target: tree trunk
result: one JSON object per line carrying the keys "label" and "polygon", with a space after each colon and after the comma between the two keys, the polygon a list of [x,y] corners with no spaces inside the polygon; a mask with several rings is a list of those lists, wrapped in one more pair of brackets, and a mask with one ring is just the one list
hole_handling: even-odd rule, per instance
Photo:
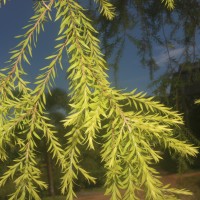
{"label": "tree trunk", "polygon": [[53,176],[53,172],[52,161],[51,156],[47,151],[46,157],[47,171],[48,179],[49,191],[49,195],[51,196],[55,196],[54,180]]}

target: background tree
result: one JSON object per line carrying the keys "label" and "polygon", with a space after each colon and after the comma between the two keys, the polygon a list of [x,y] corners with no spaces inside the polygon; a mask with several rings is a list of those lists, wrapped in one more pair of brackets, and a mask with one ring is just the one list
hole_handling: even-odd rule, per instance
{"label": "background tree", "polygon": [[[95,178],[90,175],[81,165],[80,158],[81,153],[80,148],[86,145],[89,150],[95,149],[95,143],[97,136],[102,138],[100,154],[106,171],[106,179],[105,183],[106,193],[110,195],[110,199],[115,200],[121,199],[128,200],[138,199],[137,191],[143,188],[147,199],[179,199],[176,195],[177,193],[190,194],[188,191],[175,189],[165,185],[160,181],[157,171],[151,166],[162,158],[154,148],[164,147],[173,153],[177,153],[184,157],[197,155],[197,149],[185,141],[179,141],[172,129],[183,123],[181,115],[159,103],[141,93],[132,92],[128,93],[111,88],[106,78],[106,63],[100,50],[99,41],[96,36],[97,32],[86,15],[82,6],[73,0],[51,0],[46,3],[36,2],[34,8],[35,13],[25,28],[25,33],[17,37],[21,40],[15,49],[11,51],[11,57],[0,76],[1,123],[0,128],[0,157],[2,161],[7,160],[6,147],[13,143],[18,149],[18,154],[0,178],[0,186],[4,185],[10,178],[15,182],[16,190],[9,196],[9,200],[40,199],[37,188],[44,189],[48,187],[41,179],[41,172],[38,167],[38,144],[42,138],[46,138],[48,150],[56,160],[62,171],[61,191],[66,194],[66,199],[71,200],[75,197],[74,184],[78,178],[78,174],[82,174],[88,181],[95,182]],[[50,123],[50,119],[45,109],[46,103],[45,90],[51,92],[52,83],[56,75],[56,66],[62,67],[62,54],[66,49],[70,66],[67,70],[69,80],[70,112],[63,122],[68,131],[65,135],[67,144],[64,148],[58,138],[55,127]],[[28,82],[23,79],[26,74],[22,64],[25,62],[29,64],[29,60],[32,55],[32,46],[36,44],[38,35],[44,27],[46,21],[50,19],[53,9],[56,13],[55,19],[60,25],[60,30],[56,39],[58,43],[55,47],[56,51],[45,59],[49,60],[49,64],[41,69],[42,73],[36,78],[35,88],[29,88]],[[112,20],[115,15],[115,9],[109,1],[101,0],[97,2],[103,15],[108,19]],[[19,98],[13,95],[13,90],[19,90],[22,94]],[[169,0],[165,3],[171,7],[173,1]],[[135,110],[127,110],[127,105],[131,105]],[[119,192],[123,189],[124,193]],[[103,134],[100,130],[104,130]]]}
{"label": "background tree", "polygon": [[[137,47],[139,55],[141,56],[141,61],[143,65],[149,67],[151,76],[153,79],[153,73],[160,67],[154,56],[155,48],[165,49],[168,56],[168,60],[166,72],[171,74],[177,71],[180,64],[184,62],[194,62],[199,60],[199,52],[198,33],[200,20],[198,11],[200,7],[199,0],[185,1],[187,0],[182,1],[176,0],[175,3],[176,5],[173,11],[168,9],[159,1],[155,0],[151,1],[145,0],[130,0],[126,1],[118,0],[113,0],[113,2],[116,7],[117,16],[113,20],[113,22],[107,21],[104,17],[97,14],[95,5],[91,3],[91,8],[90,13],[94,19],[96,19],[97,26],[102,38],[103,45],[102,45],[105,52],[106,58],[110,58],[112,60],[109,60],[114,68],[118,68],[118,63],[123,51],[124,44],[128,42]],[[181,47],[183,50],[178,59],[171,54],[171,51]]]}

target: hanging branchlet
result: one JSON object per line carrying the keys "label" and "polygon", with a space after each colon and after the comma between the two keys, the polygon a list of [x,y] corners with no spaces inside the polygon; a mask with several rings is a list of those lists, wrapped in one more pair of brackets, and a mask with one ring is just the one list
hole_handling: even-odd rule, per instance
{"label": "hanging branchlet", "polygon": [[[75,194],[73,190],[73,183],[77,178],[77,174],[79,173],[83,174],[84,177],[90,181],[95,182],[95,179],[88,174],[79,164],[79,157],[80,153],[78,147],[79,145],[83,145],[87,137],[85,134],[89,136],[88,142],[89,146],[93,149],[93,145],[91,137],[94,137],[94,131],[87,132],[84,127],[85,122],[89,116],[92,109],[89,107],[92,102],[92,97],[96,98],[90,88],[94,83],[94,78],[91,78],[91,69],[87,66],[92,65],[92,60],[89,55],[90,53],[88,45],[85,42],[85,26],[88,30],[87,19],[84,15],[82,19],[81,17],[83,9],[79,6],[73,1],[66,1],[65,4],[61,2],[63,4],[58,5],[57,19],[64,14],[59,10],[67,10],[66,17],[62,20],[59,34],[64,33],[67,35],[68,41],[68,47],[67,51],[70,56],[70,66],[68,70],[69,76],[70,79],[74,77],[74,82],[70,82],[70,89],[72,92],[70,93],[71,99],[70,104],[72,108],[71,115],[70,114],[64,122],[64,126],[72,126],[73,128],[65,135],[68,139],[67,147],[65,150],[65,155],[68,162],[68,166],[66,170],[62,179],[62,192],[67,191],[67,199],[72,199]],[[63,5],[67,7],[65,9],[61,9]],[[88,29],[93,29],[91,25]]]}
{"label": "hanging branchlet", "polygon": [[[20,200],[28,198],[40,199],[37,188],[45,189],[48,186],[40,180],[40,171],[36,166],[38,163],[35,155],[36,147],[36,140],[41,140],[41,136],[38,132],[43,131],[49,146],[48,151],[52,153],[52,157],[56,157],[57,161],[63,170],[65,165],[64,158],[64,153],[54,131],[52,131],[52,125],[48,123],[49,119],[46,117],[44,112],[46,101],[44,92],[46,88],[50,91],[51,82],[55,77],[55,67],[57,62],[61,64],[62,51],[65,48],[66,42],[60,46],[56,46],[58,54],[54,56],[50,56],[46,59],[53,59],[49,65],[41,70],[49,69],[43,74],[38,77],[37,86],[34,91],[29,89],[24,91],[23,89],[27,89],[26,85],[21,89],[20,85],[15,86],[15,81],[10,83],[11,76],[15,76],[19,81],[23,81],[21,77],[24,73],[21,61],[23,57],[28,64],[29,62],[26,53],[28,52],[29,56],[32,56],[32,48],[31,50],[32,40],[35,46],[37,39],[37,35],[40,31],[40,27],[43,27],[43,22],[46,21],[46,16],[47,10],[41,7],[31,19],[31,24],[25,27],[28,31],[23,35],[17,37],[22,38],[28,38],[18,44],[17,46],[17,50],[10,52],[18,54],[11,57],[10,61],[11,63],[11,70],[6,77],[5,75],[1,83],[2,91],[4,91],[6,84],[13,84],[12,89],[16,88],[22,93],[22,97],[19,99],[11,95],[12,99],[8,98],[4,98],[2,109],[2,116],[5,116],[1,128],[1,149],[2,147],[1,156],[4,160],[6,156],[3,147],[5,147],[5,139],[11,141],[13,138],[19,148],[19,154],[18,158],[14,160],[15,164],[9,167],[8,169],[0,179],[0,186],[3,186],[9,178],[14,178],[16,174],[20,174],[15,180],[17,190],[11,195],[10,199],[20,199]],[[8,111],[13,110],[14,107],[14,112],[8,114]],[[48,6],[52,6],[53,2],[52,0]],[[36,36],[34,36],[34,32],[36,32]],[[21,73],[17,72],[21,69]],[[4,96],[2,92],[2,98]],[[25,137],[27,139],[21,139]]]}
{"label": "hanging branchlet", "polygon": [[[4,161],[7,157],[5,147],[10,141],[14,142],[18,149],[18,156],[13,160],[13,165],[9,166],[0,179],[0,186],[4,186],[9,178],[13,179],[17,188],[8,200],[40,199],[38,188],[44,189],[48,186],[41,180],[41,173],[38,167],[37,154],[37,144],[44,136],[47,141],[48,150],[61,168],[63,175],[61,181],[61,192],[66,195],[66,200],[73,200],[76,195],[73,187],[80,173],[90,182],[95,183],[95,178],[80,165],[80,146],[86,146],[92,151],[95,147],[95,143],[98,137],[102,138],[101,158],[106,170],[106,194],[110,196],[110,200],[139,200],[138,191],[143,190],[147,199],[157,200],[172,199],[180,199],[175,195],[180,194],[191,195],[189,191],[176,189],[166,186],[161,182],[159,173],[151,166],[161,159],[160,152],[155,150],[161,147],[185,157],[197,155],[197,149],[185,141],[181,141],[175,138],[173,128],[183,124],[182,116],[178,113],[156,101],[151,97],[146,97],[144,93],[131,92],[127,93],[111,88],[107,79],[106,64],[99,46],[100,41],[96,38],[97,32],[91,24],[91,20],[84,14],[85,9],[74,0],[61,0],[57,1],[51,0],[48,4],[40,2],[35,6],[36,14],[32,17],[29,25],[24,28],[28,31],[18,38],[23,39],[11,53],[10,64],[0,75],[0,98],[3,102],[0,106],[0,159]],[[64,126],[70,130],[65,134],[66,140],[66,147],[62,146],[50,121],[48,114],[45,110],[46,102],[45,91],[51,92],[57,72],[57,64],[62,68],[62,57],[65,49],[67,52],[70,66],[67,70],[69,82],[71,112],[63,121]],[[22,67],[22,60],[29,64],[29,57],[32,57],[32,46],[36,44],[37,36],[48,16],[51,20],[50,13],[54,8],[56,12],[55,20],[61,23],[57,39],[56,52],[46,58],[50,63],[41,69],[42,73],[36,78],[35,89],[27,88],[27,84],[21,77],[26,73]],[[114,7],[106,0],[97,0],[101,7],[100,12],[110,20],[114,17]],[[21,93],[21,97],[15,97],[13,90],[18,89]],[[171,6],[172,1],[167,1]]]}
{"label": "hanging branchlet", "polygon": [[167,8],[171,10],[174,9],[175,5],[174,0],[162,0],[162,4],[163,2]]}
{"label": "hanging branchlet", "polygon": [[107,18],[107,19],[112,20],[113,20],[113,19],[115,16],[115,9],[113,5],[107,0],[93,0],[100,5],[100,9],[99,9],[101,14]]}
{"label": "hanging branchlet", "polygon": [[[20,134],[25,136],[25,139],[21,140],[23,139],[17,138],[20,136],[15,136],[17,142],[20,147],[19,154],[18,152],[19,156],[18,158],[14,160],[14,165],[9,167],[9,168],[0,179],[0,186],[3,186],[9,178],[13,178],[16,174],[20,174],[14,181],[17,187],[17,190],[11,195],[10,199],[18,199],[23,200],[21,199],[26,199],[26,197],[32,197],[36,199],[40,199],[37,193],[37,190],[35,186],[37,186],[43,189],[47,187],[45,183],[44,182],[39,179],[41,179],[40,174],[41,176],[40,170],[36,167],[37,161],[35,154],[35,149],[36,145],[35,142],[35,138],[39,138],[38,134],[37,133],[37,112],[34,106],[34,109],[27,113],[31,116],[31,118],[26,117],[26,114],[21,115],[16,119],[11,120],[8,124],[11,124],[10,128],[12,132],[13,136],[16,128],[18,125],[22,129]],[[22,117],[23,119],[23,123],[24,121],[27,126],[25,127],[18,124],[22,122]]]}
{"label": "hanging branchlet", "polygon": [[[34,16],[30,18],[29,24],[22,29],[28,30],[22,35],[16,36],[16,38],[23,38],[23,40],[19,42],[19,43],[11,52],[10,50],[11,56],[7,63],[9,63],[8,67],[2,69],[2,71],[7,71],[7,77],[0,73],[1,77],[0,91],[3,95],[3,91],[8,87],[11,87],[11,89],[16,89],[24,92],[27,90],[26,83],[21,77],[21,76],[26,74],[22,66],[22,62],[24,61],[26,63],[30,65],[30,63],[28,57],[32,57],[32,45],[36,46],[37,39],[41,29],[45,30],[44,29],[44,23],[47,19],[48,15],[48,9],[43,8],[37,9],[36,8]],[[49,7],[51,7],[53,3],[53,0],[49,2]],[[15,81],[18,81],[17,86],[17,88],[16,88],[15,83]]]}
{"label": "hanging branchlet", "polygon": [[[56,73],[55,72],[56,63],[61,62],[60,58],[62,55],[62,51],[65,49],[66,43],[65,41],[61,46],[56,45],[57,53],[58,54],[47,57],[47,59],[51,59],[50,64],[46,67],[45,67],[40,70],[46,70],[45,72],[37,77],[37,82],[34,84],[37,84],[36,88],[30,93],[29,99],[31,98],[32,101],[28,100],[29,105],[25,106],[25,111],[18,116],[15,116],[15,119],[9,121],[12,123],[14,122],[14,124],[9,124],[9,122],[5,125],[8,125],[14,129],[18,124],[18,123],[25,122],[28,127],[34,132],[32,138],[26,131],[22,129],[20,134],[25,134],[29,135],[29,140],[25,146],[29,146],[33,148],[31,152],[35,152],[36,145],[30,146],[29,143],[34,145],[37,139],[41,140],[41,136],[36,132],[43,131],[44,135],[47,139],[48,151],[51,152],[56,159],[62,169],[66,168],[66,163],[64,159],[64,153],[59,142],[57,137],[55,135],[55,131],[52,130],[52,125],[48,123],[49,118],[45,116],[45,112],[44,111],[46,103],[45,90],[47,88],[50,92],[51,83],[55,78]],[[17,186],[22,185],[21,182],[15,181],[17,188],[21,188],[21,191],[25,189]],[[40,181],[35,178],[31,176],[37,185],[40,186]],[[32,120],[37,119],[37,121],[31,121],[28,125],[26,121],[30,119]],[[30,149],[25,149],[26,156]],[[29,193],[33,198],[36,193]],[[24,166],[31,170],[29,164],[25,163],[29,166]],[[27,190],[31,189],[31,184],[29,189],[28,187]],[[26,98],[25,94],[22,98]],[[32,162],[35,159],[31,159]],[[37,162],[33,163],[37,165]],[[23,175],[25,173],[22,173],[22,177]],[[22,148],[19,149],[22,151]],[[2,176],[2,180],[4,180],[3,178]],[[17,161],[21,162],[20,160]],[[33,117],[36,116],[38,117]]]}
{"label": "hanging branchlet", "polygon": [[[18,102],[19,104],[19,99],[13,93],[13,91],[17,91],[22,94],[27,94],[31,90],[27,87],[28,82],[23,80],[22,76],[26,74],[22,66],[22,62],[24,61],[29,64],[30,64],[28,57],[32,57],[32,44],[36,45],[37,36],[40,32],[41,27],[43,30],[43,24],[47,19],[46,15],[48,10],[41,8],[35,8],[35,12],[34,16],[30,18],[29,25],[25,26],[24,29],[27,30],[23,35],[17,36],[17,38],[23,38],[23,40],[19,42],[17,46],[10,52],[11,56],[7,63],[9,64],[6,68],[1,69],[0,78],[0,97],[1,105],[0,109],[2,117],[1,116],[0,126],[3,127],[6,123],[9,118],[7,113],[12,113],[12,115],[15,115],[15,110],[13,113],[13,108],[15,109]],[[3,128],[1,128],[1,133],[0,142],[2,150],[0,153],[0,159],[6,159],[5,148],[6,144],[10,141],[9,137]],[[49,6],[52,6],[53,1],[49,2]],[[21,105],[22,107],[25,105]]]}

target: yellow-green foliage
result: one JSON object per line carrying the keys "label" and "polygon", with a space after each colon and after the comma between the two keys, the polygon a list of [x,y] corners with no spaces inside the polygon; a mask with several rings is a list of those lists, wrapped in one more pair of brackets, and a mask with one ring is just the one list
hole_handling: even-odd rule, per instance
{"label": "yellow-green foliage", "polygon": [[199,99],[195,101],[196,104],[200,104],[200,99]]}
{"label": "yellow-green foliage", "polygon": [[174,0],[162,0],[162,2],[164,2],[167,8],[170,9],[174,9]]}
{"label": "yellow-green foliage", "polygon": [[[47,2],[39,1],[35,3],[35,14],[30,20],[28,25],[24,27],[25,33],[16,37],[20,39],[19,44],[12,51],[8,66],[2,69],[0,76],[0,158],[2,162],[7,159],[7,147],[14,144],[18,150],[18,155],[0,178],[0,186],[4,185],[10,177],[14,182],[16,187],[15,192],[9,196],[9,200],[39,199],[38,188],[44,189],[48,186],[41,180],[41,175],[36,158],[37,154],[37,144],[43,137],[47,140],[48,150],[56,160],[63,173],[61,184],[61,189],[67,200],[71,200],[76,196],[73,189],[73,185],[80,172],[88,181],[95,182],[94,178],[80,166],[79,160],[80,152],[79,147],[86,144],[92,150],[97,137],[103,137],[101,153],[102,161],[106,170],[106,180],[105,184],[106,192],[112,200],[130,200],[139,199],[137,195],[139,190],[145,190],[146,199],[158,200],[167,199],[177,199],[176,193],[191,194],[187,191],[174,189],[164,185],[160,182],[159,174],[151,165],[161,160],[160,154],[156,150],[159,146],[185,157],[197,155],[197,149],[185,141],[178,141],[173,134],[173,128],[183,123],[181,115],[148,97],[144,94],[135,92],[125,93],[110,87],[105,70],[106,63],[99,47],[99,41],[96,36],[97,32],[85,14],[83,8],[75,0],[51,0]],[[45,95],[45,90],[50,91],[56,72],[57,65],[62,68],[62,54],[67,51],[70,66],[67,70],[70,88],[70,101],[71,111],[62,124],[71,131],[66,132],[67,147],[62,147],[51,124],[45,109],[46,100]],[[56,52],[48,57],[49,65],[42,68],[42,72],[37,78],[34,89],[28,88],[28,83],[21,78],[26,74],[22,65],[25,62],[29,64],[29,60],[32,55],[32,46],[36,46],[38,33],[44,29],[44,23],[51,19],[51,10],[56,11],[56,20],[61,24],[57,39]],[[109,19],[114,19],[114,7],[106,0],[95,0],[100,6],[100,12]],[[21,93],[18,97],[12,93],[16,90]],[[126,107],[133,108],[133,111]],[[169,6],[171,1],[167,1]]]}

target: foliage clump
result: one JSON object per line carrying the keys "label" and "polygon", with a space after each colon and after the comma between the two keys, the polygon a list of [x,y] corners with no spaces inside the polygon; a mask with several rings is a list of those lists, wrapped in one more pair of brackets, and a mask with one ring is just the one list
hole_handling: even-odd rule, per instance
{"label": "foliage clump", "polygon": [[[29,25],[25,26],[26,33],[16,38],[22,39],[13,51],[12,49],[8,66],[2,69],[0,76],[0,114],[0,159],[4,161],[9,158],[6,151],[12,143],[18,148],[18,155],[0,178],[0,186],[4,185],[10,178],[14,181],[16,188],[15,192],[9,196],[9,200],[40,199],[38,189],[44,189],[48,186],[41,179],[41,173],[38,168],[37,157],[37,144],[42,138],[46,139],[48,150],[56,160],[62,171],[61,190],[68,200],[72,200],[76,195],[74,191],[74,185],[80,172],[88,181],[95,183],[95,178],[80,166],[80,146],[87,145],[89,149],[94,149],[97,138],[102,137],[101,152],[102,161],[106,170],[106,193],[113,200],[123,199],[128,200],[139,199],[137,191],[144,190],[146,198],[154,200],[171,199],[179,199],[174,194],[191,194],[187,191],[175,189],[165,186],[160,180],[159,173],[151,166],[162,158],[156,149],[162,147],[183,157],[193,156],[197,155],[197,149],[185,141],[178,140],[173,132],[173,127],[177,127],[183,123],[181,115],[148,97],[141,93],[132,92],[128,93],[111,88],[107,80],[106,63],[100,50],[99,41],[96,36],[97,32],[91,24],[90,20],[84,13],[85,9],[74,0],[50,0],[47,4],[42,1],[35,2],[35,14],[30,20]],[[69,129],[65,135],[67,144],[65,148],[62,147],[45,109],[46,102],[45,91],[50,91],[56,75],[57,66],[62,67],[62,55],[66,49],[70,65],[67,70],[69,82],[71,112],[62,123]],[[55,46],[56,52],[48,57],[49,64],[41,69],[42,73],[37,77],[34,90],[28,87],[28,82],[22,79],[26,73],[22,66],[24,62],[30,64],[29,60],[32,55],[32,46],[36,46],[38,36],[46,21],[51,20],[51,10],[56,10],[55,20],[60,22],[60,29],[56,41],[59,43]],[[107,0],[99,0],[100,10],[103,15],[109,19],[114,19],[114,8]],[[20,95],[15,96],[13,91],[20,91]]]}

